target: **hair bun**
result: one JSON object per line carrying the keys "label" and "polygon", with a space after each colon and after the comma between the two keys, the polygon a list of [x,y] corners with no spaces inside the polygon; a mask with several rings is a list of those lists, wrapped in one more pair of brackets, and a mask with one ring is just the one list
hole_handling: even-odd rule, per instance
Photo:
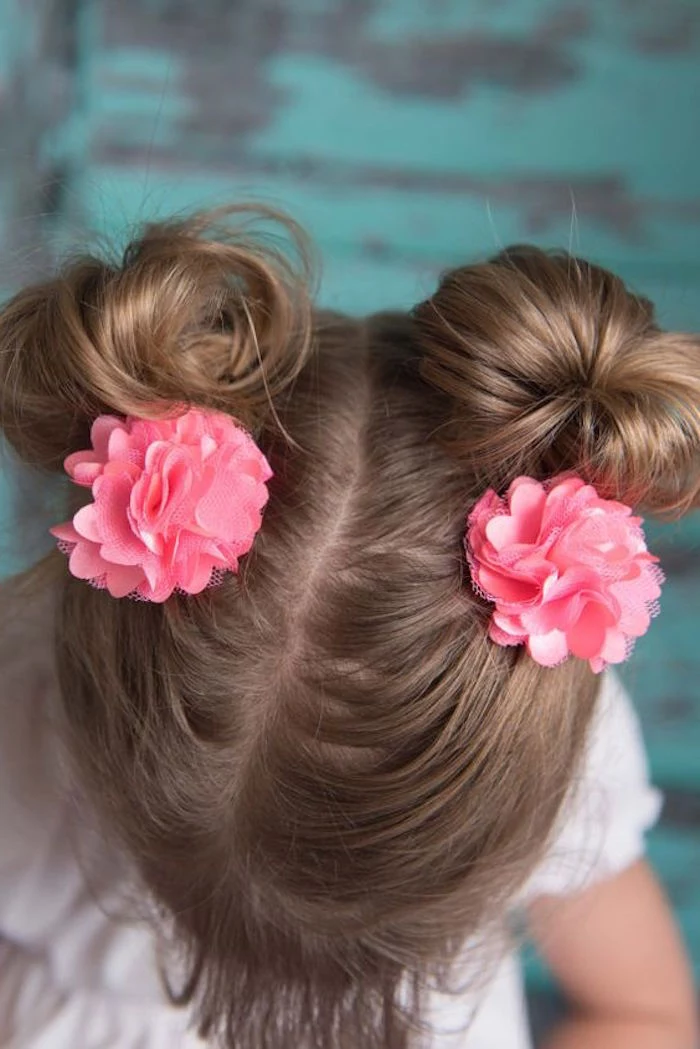
{"label": "hair bun", "polygon": [[148,416],[174,405],[194,404],[227,412],[250,430],[262,424],[271,410],[271,400],[299,373],[309,351],[310,309],[307,294],[308,272],[302,235],[290,220],[281,220],[302,263],[300,274],[291,257],[272,245],[256,231],[255,220],[281,217],[241,208],[224,210],[182,221],[151,224],[127,249],[118,265],[93,257],[80,258],[50,283],[24,290],[9,303],[0,316],[0,426],[25,462],[58,470],[65,456],[84,444],[90,422],[102,412]]}
{"label": "hair bun", "polygon": [[562,253],[548,254],[534,247],[516,247],[481,265],[463,267],[446,273],[434,295],[413,311],[422,350],[421,370],[424,378],[452,400],[446,436],[455,453],[470,461],[478,486],[503,488],[521,473],[542,479],[567,470],[577,471],[605,495],[661,514],[687,509],[698,497],[700,465],[700,342],[691,336],[661,332],[655,324],[651,303],[628,292],[621,280],[606,270]]}

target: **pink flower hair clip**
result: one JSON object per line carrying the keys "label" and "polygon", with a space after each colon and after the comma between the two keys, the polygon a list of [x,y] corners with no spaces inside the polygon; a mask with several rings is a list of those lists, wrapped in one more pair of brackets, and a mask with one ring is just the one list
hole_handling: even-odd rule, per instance
{"label": "pink flower hair clip", "polygon": [[92,489],[92,501],[77,512],[72,520],[50,529],[69,558],[69,572],[118,598],[129,596],[160,604],[177,591],[193,595],[220,581],[222,573],[237,571],[239,558],[249,551],[261,524],[261,516],[268,497],[267,482],[272,475],[269,464],[251,436],[225,414],[193,408],[174,418],[151,420],[100,415],[91,428],[92,449],[69,455],[64,469],[76,484]]}
{"label": "pink flower hair clip", "polygon": [[469,516],[465,544],[474,590],[494,605],[488,634],[495,643],[506,646],[525,644],[531,657],[542,666],[555,666],[571,655],[588,660],[593,671],[599,673],[609,664],[618,664],[628,659],[636,639],[647,631],[651,618],[658,613],[658,600],[664,578],[656,557],[648,552],[640,518],[632,515],[631,507],[599,496],[595,488],[576,476],[561,475],[544,484],[526,476],[515,479],[503,499],[490,489],[478,501]]}

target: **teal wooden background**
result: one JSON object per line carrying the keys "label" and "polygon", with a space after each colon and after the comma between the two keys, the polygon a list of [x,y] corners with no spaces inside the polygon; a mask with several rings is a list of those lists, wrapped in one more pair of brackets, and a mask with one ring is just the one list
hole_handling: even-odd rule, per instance
{"label": "teal wooden background", "polygon": [[[565,246],[608,264],[656,301],[664,324],[700,331],[700,2],[694,0],[197,0],[0,0],[0,289],[7,292],[50,266],[61,251],[98,231],[121,240],[139,219],[245,197],[285,206],[311,230],[324,258],[322,301],[352,311],[410,304],[430,288],[439,269],[515,240]],[[627,669],[646,730],[654,776],[667,794],[666,812],[650,846],[686,932],[700,979],[700,617],[700,526],[697,521],[654,531],[669,578],[659,619]]]}

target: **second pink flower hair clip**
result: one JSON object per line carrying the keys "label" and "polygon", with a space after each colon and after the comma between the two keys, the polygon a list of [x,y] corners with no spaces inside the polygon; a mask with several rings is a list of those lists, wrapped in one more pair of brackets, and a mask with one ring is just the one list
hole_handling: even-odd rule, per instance
{"label": "second pink flower hair clip", "polygon": [[478,501],[469,516],[465,544],[474,589],[494,606],[489,625],[489,637],[499,645],[526,645],[530,656],[542,666],[555,666],[571,655],[587,660],[595,673],[627,659],[636,639],[647,631],[651,617],[657,613],[663,575],[657,560],[647,549],[641,518],[634,516],[629,506],[599,496],[595,488],[571,474],[559,476],[544,484],[528,477],[518,477],[503,498],[490,489]]}

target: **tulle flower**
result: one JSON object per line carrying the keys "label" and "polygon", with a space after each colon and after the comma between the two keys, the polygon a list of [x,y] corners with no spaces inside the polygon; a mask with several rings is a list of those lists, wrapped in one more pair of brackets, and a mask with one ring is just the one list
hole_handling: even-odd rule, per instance
{"label": "tulle flower", "polygon": [[250,435],[225,414],[193,408],[174,418],[149,420],[102,415],[95,420],[91,432],[92,449],[68,456],[64,469],[76,484],[92,489],[92,500],[69,521],[50,530],[69,557],[70,572],[117,597],[132,596],[154,602],[163,602],[175,591],[196,595],[227,572],[237,572],[239,558],[251,549],[268,496],[266,481],[273,475],[270,466]]}
{"label": "tulle flower", "polygon": [[554,666],[571,655],[588,660],[593,671],[600,672],[609,664],[621,663],[629,656],[635,640],[647,631],[651,617],[656,614],[663,576],[656,557],[648,552],[640,518],[626,505],[600,497],[595,488],[576,476],[562,475],[545,484],[528,477],[517,477],[503,499],[490,489],[479,499],[469,516],[465,543],[474,589],[494,605],[488,635],[499,645],[525,644],[532,658],[541,665]]}

